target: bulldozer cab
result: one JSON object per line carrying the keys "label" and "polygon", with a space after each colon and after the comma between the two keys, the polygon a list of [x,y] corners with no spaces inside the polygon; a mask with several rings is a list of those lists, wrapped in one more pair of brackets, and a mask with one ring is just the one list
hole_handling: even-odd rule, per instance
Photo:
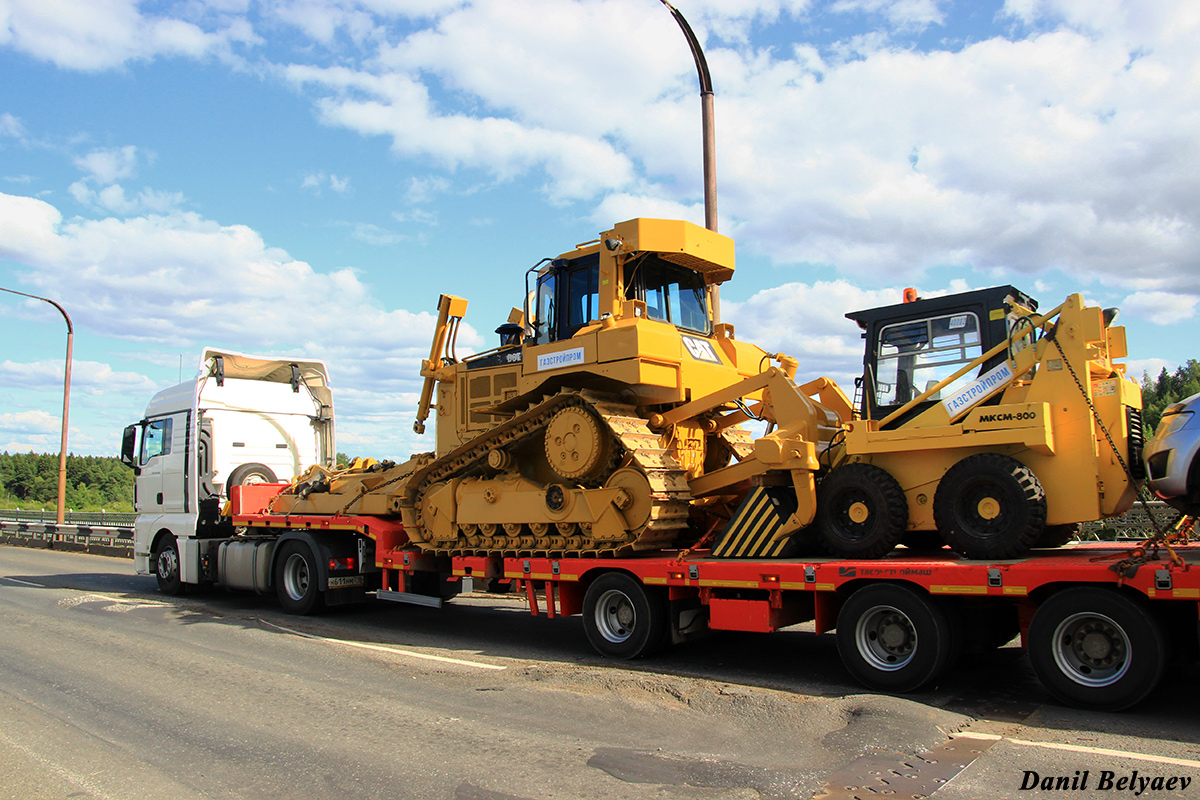
{"label": "bulldozer cab", "polygon": [[[862,418],[879,420],[894,412],[993,347],[1007,341],[1014,318],[1037,311],[1037,301],[1011,286],[997,287],[927,299],[918,299],[894,305],[848,313],[847,317],[859,324],[866,342],[858,408]],[[977,378],[1006,357],[1002,353],[981,365],[977,371],[966,374],[887,424],[884,428],[900,428],[939,401]]]}
{"label": "bulldozer cab", "polygon": [[[647,318],[672,324],[682,330],[708,335],[713,327],[708,304],[708,290],[703,274],[687,267],[672,263],[654,253],[641,253],[621,264],[619,283],[606,283],[605,290],[611,295],[612,307],[620,307],[620,300],[643,302]],[[545,344],[570,338],[581,329],[601,318],[600,253],[591,253],[580,257],[555,259],[537,272],[531,330],[531,344]]]}

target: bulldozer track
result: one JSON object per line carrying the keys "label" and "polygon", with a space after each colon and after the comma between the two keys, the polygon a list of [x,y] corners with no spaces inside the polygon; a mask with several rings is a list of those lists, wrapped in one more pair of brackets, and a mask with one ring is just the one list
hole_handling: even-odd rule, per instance
{"label": "bulldozer track", "polygon": [[[417,524],[409,533],[411,542],[426,551],[449,555],[486,555],[527,553],[541,555],[618,555],[640,550],[657,550],[672,546],[688,526],[690,494],[686,472],[632,405],[621,403],[609,396],[586,390],[567,390],[548,397],[415,473],[407,485],[404,505],[411,509]],[[546,519],[531,519],[518,526],[483,525],[471,526],[456,525],[457,538],[453,541],[432,539],[421,522],[424,494],[435,485],[457,477],[485,473],[490,452],[510,449],[545,430],[555,413],[570,406],[585,408],[596,414],[616,443],[604,476],[621,467],[634,467],[647,478],[651,503],[647,522],[623,541],[599,540],[591,537],[586,525],[558,526]]]}

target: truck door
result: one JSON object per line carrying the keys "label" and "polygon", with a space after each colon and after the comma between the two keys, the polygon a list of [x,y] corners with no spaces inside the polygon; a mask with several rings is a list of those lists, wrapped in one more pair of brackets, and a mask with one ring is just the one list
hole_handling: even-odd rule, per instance
{"label": "truck door", "polygon": [[186,415],[179,414],[171,416],[148,420],[143,426],[136,489],[138,511],[143,513],[166,512],[178,512],[186,510],[185,472],[184,468],[185,456]]}

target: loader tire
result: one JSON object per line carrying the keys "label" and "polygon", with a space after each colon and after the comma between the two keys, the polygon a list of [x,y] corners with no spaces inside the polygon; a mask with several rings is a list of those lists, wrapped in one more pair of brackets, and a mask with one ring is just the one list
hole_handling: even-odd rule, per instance
{"label": "loader tire", "polygon": [[816,523],[823,545],[834,557],[855,558],[879,558],[891,551],[900,540],[906,530],[908,519],[907,500],[898,482],[885,470],[870,464],[854,463],[835,468],[820,484],[817,491]]}
{"label": "loader tire", "polygon": [[1045,491],[1032,470],[1011,457],[994,453],[982,453],[966,457],[950,468],[939,483],[934,496],[934,519],[942,537],[953,550],[970,559],[990,560],[1019,558],[1027,553],[1044,533],[1047,509]]}

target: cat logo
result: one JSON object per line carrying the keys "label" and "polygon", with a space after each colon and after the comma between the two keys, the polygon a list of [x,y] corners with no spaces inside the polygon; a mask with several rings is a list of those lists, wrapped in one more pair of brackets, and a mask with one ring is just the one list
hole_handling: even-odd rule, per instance
{"label": "cat logo", "polygon": [[712,343],[708,340],[689,336],[683,336],[682,339],[687,350],[693,358],[703,361],[720,364],[721,360]]}

